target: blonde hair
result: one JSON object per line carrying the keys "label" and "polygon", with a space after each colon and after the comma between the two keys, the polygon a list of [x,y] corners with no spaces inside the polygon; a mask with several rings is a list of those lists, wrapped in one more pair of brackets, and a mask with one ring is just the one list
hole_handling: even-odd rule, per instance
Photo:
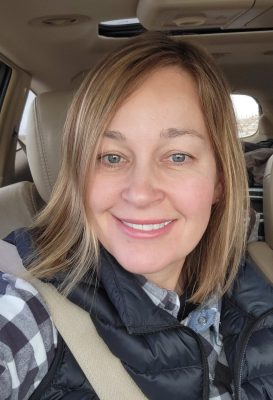
{"label": "blonde hair", "polygon": [[177,41],[159,33],[147,33],[136,38],[124,47],[110,55],[88,75],[77,92],[69,111],[64,130],[62,152],[62,161],[59,174],[49,203],[37,218],[34,228],[37,250],[31,266],[33,274],[39,277],[51,277],[65,270],[65,277],[61,289],[66,295],[89,270],[95,271],[99,261],[99,247],[95,232],[87,216],[87,208],[85,203],[87,180],[94,169],[101,137],[119,106],[149,74],[156,68],[173,65],[189,72],[194,79],[198,88],[202,109],[215,156],[218,170],[223,186],[223,192],[217,203],[213,205],[209,224],[202,238],[194,250],[187,257],[182,270],[183,280],[194,287],[191,300],[199,303],[218,288],[225,293],[235,277],[245,246],[247,227],[248,206],[247,183],[244,161],[241,146],[238,139],[235,119],[229,91],[221,73],[208,53],[197,46],[185,41]]}

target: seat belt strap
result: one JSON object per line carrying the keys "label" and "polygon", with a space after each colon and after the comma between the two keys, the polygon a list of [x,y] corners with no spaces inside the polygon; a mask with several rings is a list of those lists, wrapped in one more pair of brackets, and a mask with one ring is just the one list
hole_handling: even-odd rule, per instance
{"label": "seat belt strap", "polygon": [[113,355],[103,340],[98,334],[89,314],[60,294],[53,285],[44,283],[37,279],[30,276],[23,266],[22,261],[15,246],[0,239],[0,271],[9,273],[27,280],[35,287],[45,300],[55,325],[61,335],[74,356],[89,382],[101,400],[148,400],[127,372],[118,358]]}

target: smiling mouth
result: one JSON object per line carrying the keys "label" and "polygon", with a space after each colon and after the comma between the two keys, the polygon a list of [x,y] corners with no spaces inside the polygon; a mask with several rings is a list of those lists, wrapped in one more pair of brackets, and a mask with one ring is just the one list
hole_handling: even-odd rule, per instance
{"label": "smiling mouth", "polygon": [[168,225],[173,221],[171,220],[156,224],[137,224],[131,223],[121,220],[122,223],[127,226],[131,228],[136,230],[148,232],[149,231],[155,231],[163,228]]}

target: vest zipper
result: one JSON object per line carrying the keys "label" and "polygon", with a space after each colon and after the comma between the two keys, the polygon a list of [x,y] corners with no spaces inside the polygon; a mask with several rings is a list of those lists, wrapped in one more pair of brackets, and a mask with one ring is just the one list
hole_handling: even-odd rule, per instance
{"label": "vest zipper", "polygon": [[203,375],[203,391],[202,400],[209,400],[209,370],[207,356],[204,350],[203,344],[201,339],[199,335],[194,331],[186,326],[180,325],[180,328],[185,331],[189,332],[189,334],[195,338],[198,344],[200,350],[202,361],[204,374]]}
{"label": "vest zipper", "polygon": [[209,400],[209,370],[207,356],[204,350],[203,344],[201,339],[199,335],[195,332],[189,328],[185,327],[184,328],[185,330],[185,328],[190,331],[190,332],[195,338],[198,343],[201,354],[203,366],[204,373],[203,380],[203,395],[202,400]]}
{"label": "vest zipper", "polygon": [[244,357],[249,340],[255,329],[258,324],[264,319],[271,314],[273,314],[273,308],[262,315],[256,320],[249,324],[250,325],[246,328],[246,332],[243,336],[243,339],[239,353],[235,363],[234,384],[235,391],[234,392],[234,400],[241,400],[241,384],[243,368],[243,363]]}

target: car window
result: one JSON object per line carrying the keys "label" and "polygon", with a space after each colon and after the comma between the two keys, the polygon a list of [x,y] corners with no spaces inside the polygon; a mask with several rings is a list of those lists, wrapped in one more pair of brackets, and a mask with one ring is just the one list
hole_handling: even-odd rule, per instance
{"label": "car window", "polygon": [[256,100],[252,97],[247,95],[237,94],[232,94],[231,97],[235,111],[238,127],[238,133],[240,138],[244,138],[253,135],[257,132],[258,128],[260,113],[260,109],[259,105]]}
{"label": "car window", "polygon": [[27,131],[27,122],[29,117],[30,109],[32,103],[36,96],[36,95],[33,91],[29,90],[23,113],[20,125],[18,134],[20,138],[20,139],[24,140],[24,139],[28,132]]}
{"label": "car window", "polygon": [[1,110],[2,105],[5,95],[8,85],[11,75],[12,69],[4,63],[0,61],[0,112]]}

